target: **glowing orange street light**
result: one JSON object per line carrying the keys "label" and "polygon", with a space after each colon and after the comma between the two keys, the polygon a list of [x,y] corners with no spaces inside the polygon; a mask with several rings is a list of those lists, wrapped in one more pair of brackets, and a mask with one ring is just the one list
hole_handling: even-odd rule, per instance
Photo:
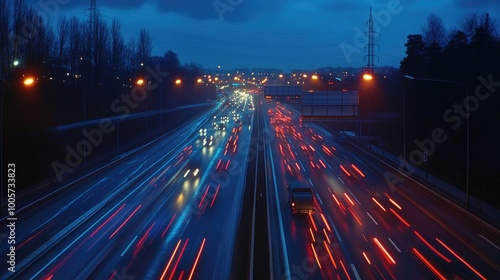
{"label": "glowing orange street light", "polygon": [[363,79],[367,81],[373,80],[373,76],[370,74],[367,73],[363,75]]}
{"label": "glowing orange street light", "polygon": [[197,78],[197,83],[202,83],[203,81],[200,77],[198,80]]}
{"label": "glowing orange street light", "polygon": [[140,86],[144,84],[144,80],[142,79],[138,79],[136,82],[136,84]]}
{"label": "glowing orange street light", "polygon": [[182,83],[181,79],[177,79],[175,82],[176,85],[180,85]]}
{"label": "glowing orange street light", "polygon": [[34,82],[34,78],[30,77],[26,78],[23,82],[23,84],[27,86],[31,86],[33,85],[35,81]]}
{"label": "glowing orange street light", "polygon": [[312,77],[310,77],[314,80],[317,80],[318,78],[318,76],[316,75],[312,75]]}

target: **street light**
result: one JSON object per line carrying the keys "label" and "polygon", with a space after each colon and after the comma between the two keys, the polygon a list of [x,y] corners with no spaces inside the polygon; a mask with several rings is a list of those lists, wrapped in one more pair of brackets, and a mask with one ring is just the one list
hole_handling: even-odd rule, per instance
{"label": "street light", "polygon": [[[469,206],[470,199],[469,184],[469,116],[467,113],[466,122],[466,201],[467,209]],[[405,75],[404,78],[412,80],[426,81],[431,82],[443,83],[459,85],[465,89],[466,96],[465,98],[467,99],[469,95],[468,89],[463,83],[455,81],[438,79],[422,78],[417,78],[409,75]],[[406,146],[406,119],[404,119],[404,149],[405,149],[404,153],[406,153],[405,144]],[[404,154],[405,160],[405,168],[406,166],[406,154]],[[406,101],[404,95],[404,104]],[[404,93],[405,96],[405,90]],[[404,107],[405,109],[405,104]]]}
{"label": "street light", "polygon": [[[4,95],[5,95],[7,91],[7,87],[5,87],[2,91],[2,93],[0,97],[0,165],[3,166],[3,151],[4,153],[3,146],[3,103]],[[26,87],[31,87],[35,84],[35,79],[31,77],[26,77],[22,82],[4,83],[0,83],[2,85],[15,85],[22,84]],[[3,205],[3,201],[4,191],[2,187],[0,198],[0,205],[2,216],[4,212]],[[0,185],[4,186],[7,184],[3,184],[3,168],[1,168],[0,173],[1,181]]]}
{"label": "street light", "polygon": [[363,76],[363,79],[367,81],[373,80],[373,76],[371,74],[367,73],[366,72]]}
{"label": "street light", "polygon": [[197,85],[195,85],[195,103],[198,104],[197,98],[198,94],[198,84],[202,84],[203,82],[204,81],[200,78],[198,78],[197,81]]}
{"label": "street light", "polygon": [[30,86],[34,84],[34,79],[31,77],[29,77],[27,78],[23,81],[24,86],[25,85],[26,86]]}

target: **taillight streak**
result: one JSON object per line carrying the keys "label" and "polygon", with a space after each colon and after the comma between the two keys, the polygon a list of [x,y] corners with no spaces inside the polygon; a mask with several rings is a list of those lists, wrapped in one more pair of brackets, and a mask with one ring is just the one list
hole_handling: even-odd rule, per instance
{"label": "taillight streak", "polygon": [[463,263],[475,273],[482,279],[485,280],[488,279],[482,275],[469,264],[450,248],[446,245],[440,240],[437,237],[436,239],[437,241],[451,253],[458,259]]}
{"label": "taillight streak", "polygon": [[389,262],[393,264],[396,264],[395,260],[392,257],[379,241],[377,238],[373,238],[373,240],[382,252],[386,257]]}
{"label": "taillight streak", "polygon": [[179,240],[171,256],[171,257],[168,262],[160,278],[162,280],[163,280],[168,270],[170,265],[173,260],[178,249],[180,245],[182,240]]}
{"label": "taillight streak", "polygon": [[434,252],[444,260],[449,263],[451,263],[451,260],[450,260],[443,255],[436,249],[416,231],[414,231],[415,235],[426,245]]}
{"label": "taillight streak", "polygon": [[95,230],[94,231],[90,236],[91,237],[92,237],[106,224],[115,216],[125,207],[126,203],[125,203],[116,211],[102,224]]}
{"label": "taillight streak", "polygon": [[200,257],[205,245],[206,239],[207,238],[203,238],[203,240],[201,246],[199,250],[193,266],[192,268],[188,279],[191,280],[197,265]]}
{"label": "taillight streak", "polygon": [[138,206],[127,218],[111,235],[109,238],[110,239],[127,223],[130,219],[142,206],[142,204]]}
{"label": "taillight streak", "polygon": [[422,255],[418,252],[416,248],[412,248],[412,250],[415,254],[430,270],[440,279],[441,279],[445,280],[446,278]]}

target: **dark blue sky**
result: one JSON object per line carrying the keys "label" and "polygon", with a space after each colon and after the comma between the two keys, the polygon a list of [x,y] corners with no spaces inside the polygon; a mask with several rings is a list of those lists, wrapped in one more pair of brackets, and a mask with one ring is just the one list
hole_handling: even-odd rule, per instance
{"label": "dark blue sky", "polygon": [[[428,15],[433,12],[442,17],[448,30],[458,27],[464,16],[473,12],[482,14],[489,12],[493,19],[500,20],[500,1],[482,0],[292,0],[105,0],[96,0],[101,15],[110,23],[115,16],[122,23],[122,32],[126,40],[131,36],[138,37],[140,28],[146,28],[150,32],[153,42],[153,54],[161,55],[170,48],[177,53],[182,63],[198,63],[207,68],[214,68],[221,64],[222,68],[247,67],[257,67],[278,68],[286,70],[297,68],[307,69],[328,66],[362,66],[366,64],[363,33],[369,16],[369,8],[373,8],[375,23],[379,22],[375,64],[379,66],[389,65],[398,67],[400,60],[404,57],[406,36],[410,34],[420,33]],[[59,15],[87,17],[90,0],[26,0],[28,4],[41,11],[45,11],[40,2],[61,3],[49,14],[55,23]]]}

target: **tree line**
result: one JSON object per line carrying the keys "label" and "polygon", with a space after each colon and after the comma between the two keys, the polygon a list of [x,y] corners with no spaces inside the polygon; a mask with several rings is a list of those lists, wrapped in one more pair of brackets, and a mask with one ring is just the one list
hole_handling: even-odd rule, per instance
{"label": "tree line", "polygon": [[[50,22],[51,18],[44,19],[33,7],[28,7],[24,0],[0,0],[0,80],[11,80],[15,78],[17,73],[29,71],[58,79],[74,85],[79,78],[85,84],[102,82],[109,78],[124,75],[132,75],[150,62],[152,58],[152,42],[150,34],[143,27],[137,37],[125,40],[122,34],[120,21],[115,18],[109,25],[98,12],[95,18],[90,16],[86,19],[82,20],[75,16],[60,15],[54,22]],[[156,62],[160,61],[173,71],[193,70],[200,72],[202,68],[197,65],[189,65],[181,66],[177,56],[173,51],[167,51],[163,57],[155,57]]]}
{"label": "tree line", "polygon": [[452,79],[459,81],[472,81],[478,73],[498,73],[500,60],[500,40],[495,22],[488,13],[482,15],[476,14],[469,14],[463,18],[459,28],[455,27],[448,30],[440,17],[435,14],[429,15],[426,23],[422,27],[422,34],[413,34],[408,36],[406,47],[406,57],[401,61],[400,68],[404,74],[417,77],[426,76],[431,78]]}
{"label": "tree line", "polygon": [[[406,119],[407,151],[422,149],[414,143],[426,141],[430,150],[428,161],[423,163],[423,168],[432,173],[443,175],[451,183],[465,190],[467,152],[469,148],[469,159],[471,194],[498,206],[498,188],[500,167],[497,163],[500,156],[500,132],[496,123],[500,118],[498,91],[500,90],[500,38],[495,20],[486,14],[470,14],[462,18],[459,27],[447,28],[440,17],[435,14],[430,14],[422,28],[421,34],[412,34],[407,37],[406,55],[401,62],[400,69],[403,74],[424,80],[403,79],[406,96]],[[430,143],[432,132],[436,128],[443,131],[444,143]],[[466,146],[469,137],[469,147]]]}

